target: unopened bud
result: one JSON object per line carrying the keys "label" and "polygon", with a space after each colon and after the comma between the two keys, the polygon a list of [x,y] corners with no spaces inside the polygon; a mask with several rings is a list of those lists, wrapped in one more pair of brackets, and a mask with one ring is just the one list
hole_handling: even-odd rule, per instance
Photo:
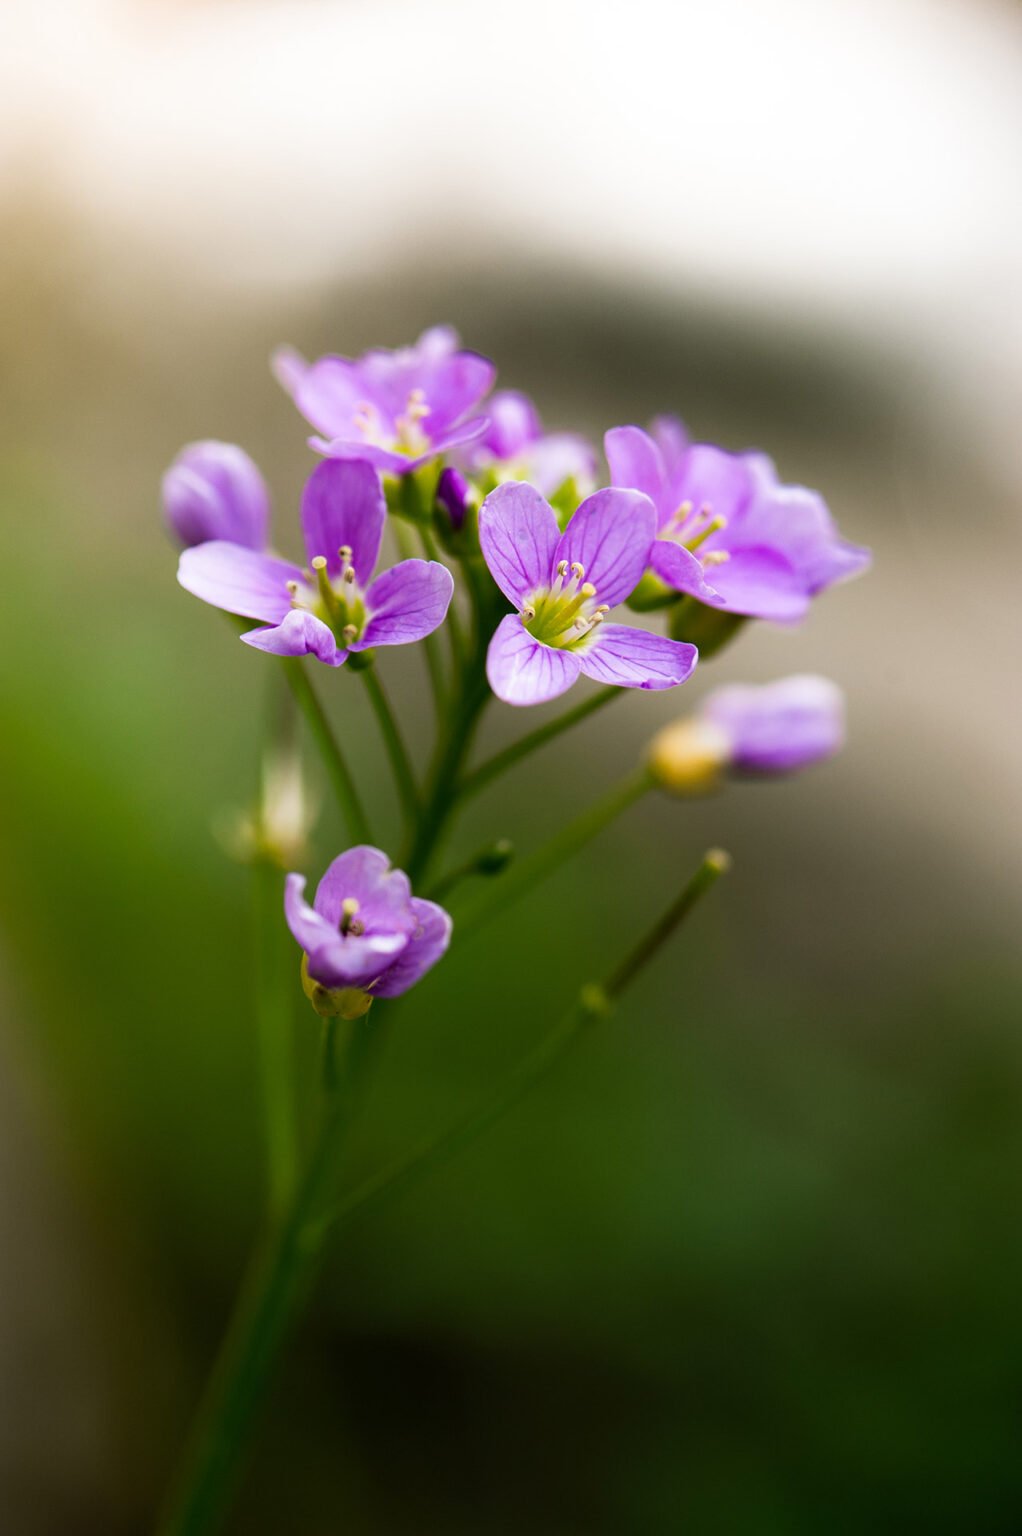
{"label": "unopened bud", "polygon": [[476,873],[490,876],[500,874],[514,858],[514,844],[507,838],[498,840],[489,847],[481,851],[475,862]]}

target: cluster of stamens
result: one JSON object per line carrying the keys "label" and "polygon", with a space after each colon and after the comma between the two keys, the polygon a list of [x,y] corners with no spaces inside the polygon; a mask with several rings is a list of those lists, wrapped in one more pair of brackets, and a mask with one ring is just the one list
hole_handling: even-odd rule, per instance
{"label": "cluster of stamens", "polygon": [[585,579],[585,570],[581,563],[562,560],[558,563],[556,577],[548,590],[536,594],[524,604],[521,613],[523,624],[536,639],[557,648],[568,648],[576,644],[601,624],[610,606],[606,604],[593,604],[597,588]]}
{"label": "cluster of stamens", "polygon": [[361,936],[365,931],[365,924],[356,917],[360,909],[360,904],[357,898],[349,897],[342,900],[339,930],[342,936]]}
{"label": "cluster of stamens", "polygon": [[[309,560],[312,574],[307,585],[291,579],[286,583],[293,608],[303,608],[315,613],[326,621],[344,643],[350,645],[360,634],[360,624],[354,621],[361,606],[361,595],[357,586],[356,574],[352,561],[353,550],[349,545],[339,547],[338,556],[341,563],[341,592],[337,591],[328,574],[328,562],[325,556],[319,555]],[[316,587],[315,593],[311,590],[313,580]]]}
{"label": "cluster of stamens", "polygon": [[[694,512],[692,502],[687,500],[682,502],[670,519],[666,531],[667,535],[693,553],[703,545],[713,534],[727,527],[727,519],[722,516],[715,516],[709,503],[702,504],[698,510]],[[725,563],[730,557],[726,550],[710,550],[700,557],[704,569]]]}
{"label": "cluster of stamens", "polygon": [[409,393],[404,414],[395,419],[397,434],[396,446],[398,450],[412,456],[425,452],[429,449],[430,441],[421,424],[430,413],[430,408],[426,401],[425,392],[420,388],[414,388]]}

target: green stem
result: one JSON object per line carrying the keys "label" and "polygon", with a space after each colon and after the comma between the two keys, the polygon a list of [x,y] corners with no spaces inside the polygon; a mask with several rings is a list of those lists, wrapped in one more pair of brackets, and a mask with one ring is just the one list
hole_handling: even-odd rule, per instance
{"label": "green stem", "polygon": [[[711,852],[679,898],[602,985],[583,987],[570,1011],[524,1059],[504,1085],[477,1110],[438,1135],[423,1142],[386,1169],[362,1183],[338,1203],[333,1196],[339,1150],[351,1115],[351,1091],[339,1094],[332,1103],[306,1171],[284,1220],[269,1233],[263,1250],[251,1272],[204,1400],[174,1499],[159,1529],[159,1536],[213,1536],[225,1514],[269,1378],[293,1320],[311,1290],[329,1233],[412,1183],[475,1140],[546,1077],[578,1039],[603,1016],[728,865],[725,857]],[[357,1026],[351,1044],[365,1053],[368,1029]],[[355,1060],[348,1080],[350,1086],[361,1062]]]}
{"label": "green stem", "polygon": [[160,1536],[208,1536],[219,1528],[233,1493],[243,1450],[249,1440],[269,1375],[292,1321],[307,1298],[317,1272],[326,1229],[324,1218],[334,1200],[342,1146],[352,1117],[357,1087],[367,1058],[373,1027],[360,1020],[352,1033],[344,1082],[330,1097],[309,1161],[287,1211],[269,1229],[249,1272],[197,1416],[178,1480],[158,1530]]}
{"label": "green stem", "polygon": [[608,686],[587,697],[576,707],[538,727],[489,759],[462,779],[459,789],[459,799],[465,800],[477,794],[491,782],[530,754],[573,726],[597,712],[623,693],[619,687]]}
{"label": "green stem", "polygon": [[419,795],[407,749],[375,664],[370,664],[361,671],[372,707],[376,716],[394,777],[406,825],[413,826],[419,810]]}
{"label": "green stem", "polygon": [[542,881],[549,873],[569,860],[588,842],[654,786],[648,768],[644,767],[625,778],[529,857],[515,864],[495,887],[485,892],[479,899],[457,922],[458,939],[462,942],[508,905]]}
{"label": "green stem", "polygon": [[255,1009],[259,1043],[265,1122],[269,1207],[272,1212],[282,1210],[293,1185],[298,1157],[294,1118],[294,1065],[291,1035],[293,1012],[294,965],[290,946],[286,947],[287,931],[281,920],[283,905],[283,879],[279,867],[270,859],[257,856],[252,866],[254,934]]}
{"label": "green stem", "polygon": [[368,822],[348,766],[315,690],[299,658],[284,658],[283,663],[289,684],[323,758],[325,766],[353,843],[373,843]]}

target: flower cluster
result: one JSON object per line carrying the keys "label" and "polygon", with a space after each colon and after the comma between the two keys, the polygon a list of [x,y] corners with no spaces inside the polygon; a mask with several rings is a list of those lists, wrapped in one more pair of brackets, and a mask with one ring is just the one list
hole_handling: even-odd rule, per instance
{"label": "flower cluster", "polygon": [[[381,647],[426,641],[450,616],[454,672],[448,698],[461,738],[447,743],[440,769],[458,775],[478,714],[489,695],[515,707],[547,703],[584,677],[612,689],[665,690],[684,684],[695,672],[705,635],[730,636],[746,619],[797,623],[824,589],[867,568],[869,552],[842,539],[821,496],[803,487],[784,484],[767,456],[692,441],[677,418],[613,427],[603,438],[607,473],[601,489],[597,451],[578,433],[546,431],[533,401],[516,389],[493,390],[496,369],[446,327],[436,327],[409,347],[307,361],[290,349],[274,357],[276,376],[315,432],[308,443],[320,457],[303,489],[298,515],[305,560],[280,555],[269,543],[270,496],[258,468],[236,445],[207,441],[186,446],[163,478],[165,517],[180,545],[179,583],[207,603],[254,623],[240,638],[258,651],[366,670]],[[411,896],[408,882],[377,849],[359,845],[332,864],[310,909],[297,875],[287,882],[287,919],[306,956],[306,979],[325,1011],[338,1011],[337,996],[395,996],[423,974],[446,947],[451,924],[440,908]],[[786,772],[835,751],[843,729],[840,697],[828,682],[803,676],[757,690],[729,688],[709,697],[696,715],[660,734],[648,758],[652,778],[682,794],[718,783],[723,775]],[[393,721],[384,728],[409,817],[422,820],[408,854],[418,875],[457,794],[440,774],[425,804]],[[403,558],[376,573],[388,523]],[[616,622],[612,615],[622,604],[649,618],[642,624]],[[463,575],[460,599],[451,567]]]}

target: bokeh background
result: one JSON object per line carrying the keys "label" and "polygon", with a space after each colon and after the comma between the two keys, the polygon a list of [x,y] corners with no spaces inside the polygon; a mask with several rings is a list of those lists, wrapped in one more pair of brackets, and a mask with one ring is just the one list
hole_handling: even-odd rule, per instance
{"label": "bokeh background", "polygon": [[[213,830],[254,795],[269,668],[178,586],[158,512],[158,477],[183,441],[215,435],[249,448],[272,482],[282,543],[310,460],[301,422],[268,376],[269,350],[286,340],[311,353],[401,342],[443,319],[537,399],[549,424],[590,431],[674,408],[700,437],[770,450],[787,478],[822,487],[849,538],[875,546],[875,573],[824,597],[798,632],[755,628],[676,696],[629,697],[473,806],[462,844],[499,832],[529,848],[633,763],[653,729],[718,681],[824,670],[848,690],[851,730],[845,757],[795,783],[746,787],[693,806],[647,801],[505,923],[438,971],[391,1040],[352,1155],[353,1177],[474,1100],[657,909],[709,842],[731,849],[736,871],[603,1031],[473,1153],[358,1227],[336,1255],[278,1383],[231,1531],[420,1535],[641,1533],[1012,1532],[1022,1527],[1022,966],[1019,959],[1022,270],[1022,10],[1004,0],[771,0],[469,3],[38,0],[0,22],[0,567],[3,571],[0,788],[0,1504],[3,1530],[25,1536],[117,1536],[150,1528],[258,1222],[264,1172],[253,1017],[250,874],[225,856]],[[362,698],[344,675],[325,679],[331,709],[381,818],[392,814]],[[424,752],[420,656],[392,656],[385,673]],[[298,1077],[312,1081],[316,1032],[299,996],[293,1028]],[[325,807],[309,865],[316,875],[342,840]],[[509,740],[522,720],[493,709],[482,745]]]}

